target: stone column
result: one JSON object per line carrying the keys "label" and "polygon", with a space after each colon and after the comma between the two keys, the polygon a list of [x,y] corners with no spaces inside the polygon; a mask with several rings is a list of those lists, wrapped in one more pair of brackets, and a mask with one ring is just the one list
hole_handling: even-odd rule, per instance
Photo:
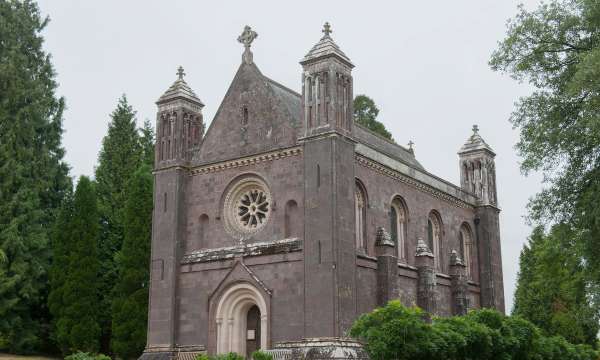
{"label": "stone column", "polygon": [[396,254],[394,241],[393,243],[390,236],[383,227],[378,227],[376,235],[376,244],[375,242],[377,261],[377,306],[385,306],[389,301],[398,297],[397,291],[398,273],[398,260]]}
{"label": "stone column", "polygon": [[468,310],[468,285],[466,273],[466,267],[462,260],[458,256],[456,251],[452,249],[450,263],[451,288],[452,294],[452,310],[454,315],[465,315]]}
{"label": "stone column", "polygon": [[436,309],[436,276],[434,268],[434,256],[429,248],[422,238],[419,238],[417,242],[417,247],[415,257],[418,276],[417,295],[417,305],[426,312],[433,314]]}

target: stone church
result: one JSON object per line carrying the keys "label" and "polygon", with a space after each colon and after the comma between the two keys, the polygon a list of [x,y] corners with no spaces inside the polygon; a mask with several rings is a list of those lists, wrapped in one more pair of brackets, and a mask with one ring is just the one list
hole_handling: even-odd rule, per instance
{"label": "stone church", "polygon": [[457,153],[460,187],[438,177],[420,164],[411,146],[403,147],[372,132],[353,121],[353,62],[332,39],[330,26],[326,22],[320,39],[300,61],[301,92],[296,92],[265,76],[255,62],[250,47],[257,34],[248,25],[238,39],[245,47],[241,63],[208,129],[202,111],[205,105],[185,81],[181,66],[176,80],[158,100],[150,295],[147,346],[142,359],[193,358],[196,354],[236,352],[245,356],[258,348],[283,352],[309,346],[356,346],[346,335],[356,317],[396,298],[408,306],[416,305],[436,315],[464,314],[469,308],[489,307],[504,311],[504,302],[494,152],[479,134],[477,126]]}

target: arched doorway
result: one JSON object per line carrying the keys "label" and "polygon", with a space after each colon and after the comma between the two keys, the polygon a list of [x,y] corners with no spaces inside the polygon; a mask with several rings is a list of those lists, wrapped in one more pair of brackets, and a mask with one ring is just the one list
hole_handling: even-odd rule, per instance
{"label": "arched doorway", "polygon": [[235,352],[243,356],[249,356],[254,350],[267,348],[268,324],[268,313],[266,303],[260,292],[253,285],[244,282],[236,284],[225,290],[219,300],[216,308],[215,317],[217,341],[216,352],[221,353]]}
{"label": "arched doorway", "polygon": [[261,332],[260,325],[260,310],[257,305],[253,305],[248,311],[247,315],[246,328],[246,355],[249,360],[253,352],[259,349],[261,349],[260,344],[260,338]]}

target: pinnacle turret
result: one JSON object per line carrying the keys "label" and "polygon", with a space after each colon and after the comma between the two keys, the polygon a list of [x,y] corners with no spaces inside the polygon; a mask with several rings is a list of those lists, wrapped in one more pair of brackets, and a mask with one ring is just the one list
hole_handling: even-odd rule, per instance
{"label": "pinnacle turret", "polygon": [[201,107],[205,106],[202,102],[190,87],[183,78],[185,74],[183,67],[179,66],[177,73],[178,78],[167,90],[158,100],[156,103],[161,104],[177,99],[183,99],[191,102]]}

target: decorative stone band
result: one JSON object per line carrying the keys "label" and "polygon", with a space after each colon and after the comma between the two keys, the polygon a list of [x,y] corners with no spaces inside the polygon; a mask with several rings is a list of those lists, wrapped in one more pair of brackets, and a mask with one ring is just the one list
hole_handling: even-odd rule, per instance
{"label": "decorative stone band", "polygon": [[369,159],[360,155],[356,155],[355,159],[358,164],[364,167],[372,170],[383,175],[406,184],[418,190],[429,194],[439,199],[440,199],[460,208],[473,209],[474,206],[451,195],[443,192],[433,187],[416,180]]}
{"label": "decorative stone band", "polygon": [[235,168],[243,167],[276,160],[298,155],[302,153],[302,147],[293,147],[291,148],[283,149],[275,151],[228,161],[205,165],[198,166],[191,169],[190,175],[198,175],[208,173],[212,173]]}
{"label": "decorative stone band", "polygon": [[225,260],[233,259],[237,256],[247,257],[248,256],[255,256],[294,252],[302,250],[302,241],[296,238],[285,239],[267,242],[262,242],[246,244],[240,244],[235,246],[210,249],[198,250],[185,255],[181,262],[183,264],[198,263]]}

